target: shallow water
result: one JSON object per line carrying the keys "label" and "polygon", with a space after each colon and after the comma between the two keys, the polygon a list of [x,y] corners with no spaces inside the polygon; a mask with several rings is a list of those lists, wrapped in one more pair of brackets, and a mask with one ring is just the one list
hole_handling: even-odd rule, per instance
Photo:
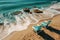
{"label": "shallow water", "polygon": [[[15,11],[19,11],[24,8],[33,8],[33,6],[37,6],[38,8],[42,8],[43,7],[44,8],[49,6],[57,2],[59,2],[58,0],[56,1],[55,1],[51,0],[53,1],[43,0],[28,0],[30,1],[24,0],[0,0],[0,14],[2,14],[4,18],[6,18],[10,20],[11,22],[15,20],[14,16],[12,15],[11,14]],[[35,16],[33,17],[38,17],[36,16]],[[3,21],[2,19],[1,21]],[[35,19],[36,21],[36,18]],[[39,18],[38,19],[39,21]]]}

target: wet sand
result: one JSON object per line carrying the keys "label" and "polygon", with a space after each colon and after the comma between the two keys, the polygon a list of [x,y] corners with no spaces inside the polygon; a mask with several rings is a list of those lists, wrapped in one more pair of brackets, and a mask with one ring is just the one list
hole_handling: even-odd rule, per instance
{"label": "wet sand", "polygon": [[[3,39],[4,40],[45,40],[42,38],[43,37],[38,35],[33,31],[32,27],[33,25],[37,25],[35,24],[30,24],[28,28],[26,30],[20,31],[16,31],[10,34],[10,35]],[[54,16],[54,17],[50,19],[45,19],[48,20],[52,20],[51,24],[50,22],[50,26],[51,26],[56,29],[59,30],[60,30],[60,15],[58,15]],[[58,34],[49,30],[45,28],[41,29],[44,30],[45,34],[46,33],[56,40],[60,40],[60,34]],[[37,24],[39,24],[45,20],[40,20]]]}

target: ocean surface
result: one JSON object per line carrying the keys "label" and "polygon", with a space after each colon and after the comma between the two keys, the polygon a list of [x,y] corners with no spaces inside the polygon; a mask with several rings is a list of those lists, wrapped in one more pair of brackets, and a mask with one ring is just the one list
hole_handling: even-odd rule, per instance
{"label": "ocean surface", "polygon": [[60,0],[0,0],[0,23],[4,21],[4,20],[8,18],[9,20],[12,19],[10,20],[15,20],[15,18],[14,17],[9,15],[10,14],[15,11],[18,11],[24,8],[33,8],[33,6],[36,6],[41,9],[42,8],[49,7],[49,6],[54,4],[60,1]]}
{"label": "ocean surface", "polygon": [[23,8],[33,8],[31,7],[36,6],[40,8],[42,7],[46,7],[51,5],[57,2],[59,2],[59,0],[0,0],[0,13],[6,13],[11,12],[22,9]]}

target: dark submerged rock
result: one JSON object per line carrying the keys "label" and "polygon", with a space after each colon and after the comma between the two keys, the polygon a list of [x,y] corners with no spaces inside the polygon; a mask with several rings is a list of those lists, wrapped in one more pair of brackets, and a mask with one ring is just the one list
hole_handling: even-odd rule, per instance
{"label": "dark submerged rock", "polygon": [[60,9],[56,9],[54,10],[60,11]]}
{"label": "dark submerged rock", "polygon": [[37,9],[35,9],[34,12],[37,13],[42,13],[44,12]]}
{"label": "dark submerged rock", "polygon": [[32,12],[28,12],[31,14],[32,14]]}
{"label": "dark submerged rock", "polygon": [[21,13],[22,14],[24,14],[20,11],[17,11],[12,13],[13,15],[17,15]]}
{"label": "dark submerged rock", "polygon": [[25,8],[24,10],[23,8],[24,12],[28,12],[29,13],[30,12],[29,8]]}
{"label": "dark submerged rock", "polygon": [[4,25],[4,23],[0,23],[0,25]]}

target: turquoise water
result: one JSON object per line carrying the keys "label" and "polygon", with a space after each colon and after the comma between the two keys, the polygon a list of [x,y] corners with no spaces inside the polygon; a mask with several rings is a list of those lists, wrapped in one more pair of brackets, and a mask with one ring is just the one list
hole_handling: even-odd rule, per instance
{"label": "turquoise water", "polygon": [[[52,4],[53,4],[54,1],[52,0],[53,1],[45,0],[0,0],[0,13],[11,12],[15,11],[16,10],[17,10],[28,7],[28,8],[32,8],[34,6],[40,7],[39,8],[48,6]],[[59,0],[57,0],[57,1],[58,1]]]}
{"label": "turquoise water", "polygon": [[[24,8],[33,8],[33,6],[37,6],[38,8],[47,7],[57,2],[59,2],[59,0],[0,0],[0,16],[2,15],[1,14],[6,18],[13,20],[15,20],[15,18],[11,15],[8,14],[12,12],[15,11],[20,10]],[[1,20],[5,19],[1,17],[0,17],[0,21]]]}

